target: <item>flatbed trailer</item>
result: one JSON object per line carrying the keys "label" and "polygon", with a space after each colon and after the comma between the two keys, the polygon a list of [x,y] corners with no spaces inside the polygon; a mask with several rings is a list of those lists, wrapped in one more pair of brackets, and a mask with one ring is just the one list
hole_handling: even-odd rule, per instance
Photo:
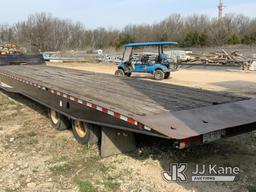
{"label": "flatbed trailer", "polygon": [[[119,132],[115,135],[108,134],[109,130],[117,130],[126,133],[138,133],[171,140],[174,141],[175,147],[181,149],[194,145],[206,143],[222,138],[252,131],[256,129],[256,99],[237,96],[230,94],[180,86],[127,77],[119,78],[110,75],[78,70],[53,67],[42,65],[6,65],[0,67],[0,87],[5,90],[11,92],[19,93],[49,108],[67,119],[72,121],[73,127],[76,122],[85,122],[96,129],[102,128],[101,144],[101,148],[112,146],[106,143],[107,140],[112,140],[112,145],[116,147],[127,148],[129,141],[134,141],[129,136],[126,140],[122,138],[118,140],[116,136],[121,134]],[[103,152],[106,156],[115,152]]]}

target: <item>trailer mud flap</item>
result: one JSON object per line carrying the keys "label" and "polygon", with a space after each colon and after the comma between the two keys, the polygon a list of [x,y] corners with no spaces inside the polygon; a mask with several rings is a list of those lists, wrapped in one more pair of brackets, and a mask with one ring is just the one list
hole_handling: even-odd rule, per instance
{"label": "trailer mud flap", "polygon": [[136,145],[135,141],[134,134],[130,132],[119,130],[114,129],[106,127],[102,127],[101,149],[101,157],[107,157],[113,155],[134,151],[136,149]]}
{"label": "trailer mud flap", "polygon": [[[254,125],[256,130],[256,99],[249,99],[241,101],[232,103],[214,105],[209,107],[197,108],[193,109],[174,112],[168,112],[152,116],[148,116],[145,118],[143,118],[143,122],[148,126],[154,130],[173,139],[184,139],[198,136],[217,131],[229,129],[229,128],[240,129],[240,128],[245,129],[247,125]],[[246,128],[247,132],[254,129],[247,130]],[[241,133],[245,131],[240,130]],[[210,136],[208,140],[211,140]]]}

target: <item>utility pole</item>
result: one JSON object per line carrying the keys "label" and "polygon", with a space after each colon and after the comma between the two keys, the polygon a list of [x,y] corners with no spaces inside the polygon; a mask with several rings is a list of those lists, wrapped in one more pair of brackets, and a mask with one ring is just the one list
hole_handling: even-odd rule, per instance
{"label": "utility pole", "polygon": [[220,0],[219,3],[218,7],[217,5],[218,11],[218,17],[220,20],[223,16],[224,5],[222,1],[223,0]]}

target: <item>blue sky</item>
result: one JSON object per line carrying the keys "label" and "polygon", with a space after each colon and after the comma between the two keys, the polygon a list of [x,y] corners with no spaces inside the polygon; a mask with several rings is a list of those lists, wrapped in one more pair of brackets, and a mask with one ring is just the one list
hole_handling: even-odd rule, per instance
{"label": "blue sky", "polygon": [[[1,2],[0,21],[1,24],[12,23],[26,19],[28,15],[38,12],[44,12],[51,13],[52,16],[75,21],[79,21],[89,28],[105,27],[120,28],[128,24],[144,24],[157,22],[167,17],[173,13],[179,13],[183,15],[200,14],[207,14],[213,17],[217,17],[217,8],[218,0],[138,0],[64,0],[10,0]],[[256,0],[224,0],[225,6],[226,4],[225,13],[231,13],[244,14],[251,17],[256,17]]]}

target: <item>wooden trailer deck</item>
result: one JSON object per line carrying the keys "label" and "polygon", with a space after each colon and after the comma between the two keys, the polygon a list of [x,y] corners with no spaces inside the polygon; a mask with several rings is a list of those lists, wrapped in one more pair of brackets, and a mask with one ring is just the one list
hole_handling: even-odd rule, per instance
{"label": "wooden trailer deck", "polygon": [[42,85],[54,88],[58,90],[74,94],[80,98],[86,97],[112,106],[138,115],[151,115],[158,114],[169,111],[178,111],[226,103],[238,101],[245,99],[246,98],[239,97],[224,93],[219,93],[205,90],[186,87],[181,86],[150,81],[139,80],[134,78],[117,78],[111,75],[102,74],[85,71],[51,67],[41,65],[39,66],[5,66],[0,68],[1,71],[4,71],[34,82],[38,82]]}
{"label": "wooden trailer deck", "polygon": [[[82,104],[84,100],[88,107],[104,113],[122,121],[124,121],[150,132],[155,132],[169,138],[176,139],[181,139],[190,138],[216,131],[231,128],[235,128],[256,123],[256,100],[232,95],[231,94],[209,91],[153,81],[149,81],[133,78],[118,78],[111,75],[68,69],[54,67],[50,67],[45,65],[27,65],[19,66],[9,65],[0,67],[0,77],[20,90],[18,92],[37,100],[37,95],[31,92],[33,86],[39,87],[39,92],[43,86],[47,89],[48,94],[54,94],[75,101]],[[23,89],[16,86],[23,86],[22,82],[28,86]],[[41,92],[37,94],[43,94],[47,100],[46,92]],[[250,130],[244,129],[250,131],[252,126],[249,126]],[[30,90],[29,85],[32,86]]]}

